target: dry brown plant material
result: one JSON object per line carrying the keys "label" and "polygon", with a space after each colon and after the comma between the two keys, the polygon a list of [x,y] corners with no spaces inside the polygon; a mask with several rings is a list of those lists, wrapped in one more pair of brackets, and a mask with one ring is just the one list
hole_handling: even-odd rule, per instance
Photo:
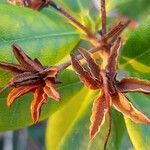
{"label": "dry brown plant material", "polygon": [[14,75],[14,76],[3,89],[1,89],[0,93],[4,91],[6,89],[10,87],[14,88],[12,89],[7,98],[7,106],[11,106],[15,101],[17,99],[23,95],[28,94],[26,93],[33,92],[34,94],[34,98],[31,105],[31,113],[33,122],[35,123],[39,121],[41,106],[47,102],[48,97],[58,101],[60,100],[60,95],[56,89],[54,88],[54,84],[56,84],[60,82],[57,80],[58,68],[54,66],[48,68],[48,67],[42,65],[38,59],[36,59],[32,60],[29,56],[25,54],[21,48],[18,45],[14,44],[13,46],[12,44],[13,52],[14,54],[19,63],[19,65],[17,64],[13,64],[4,62],[0,62],[0,68],[1,68],[10,72]]}
{"label": "dry brown plant material", "polygon": [[[110,52],[108,55],[108,59],[102,62],[102,65],[99,66],[88,51],[82,48],[79,49],[80,54],[82,55],[86,62],[88,66],[89,70],[85,69],[74,55],[71,55],[72,65],[77,74],[79,75],[81,80],[84,84],[87,87],[93,90],[99,90],[100,92],[100,96],[94,101],[93,106],[91,118],[91,124],[89,133],[91,141],[96,136],[100,129],[100,128],[104,122],[105,114],[108,113],[110,118],[109,119],[109,124],[108,133],[106,137],[105,146],[104,150],[105,149],[109,135],[110,135],[111,125],[110,107],[113,106],[124,115],[129,118],[135,122],[150,125],[150,119],[140,111],[135,108],[125,95],[124,93],[129,92],[138,92],[148,94],[150,94],[150,83],[149,81],[141,80],[134,78],[125,78],[120,81],[117,81],[116,77],[117,73],[118,63],[118,58],[122,43],[120,38],[118,38],[115,42],[113,46],[111,47]],[[102,57],[103,60],[106,57]],[[103,62],[105,62],[104,66]]]}

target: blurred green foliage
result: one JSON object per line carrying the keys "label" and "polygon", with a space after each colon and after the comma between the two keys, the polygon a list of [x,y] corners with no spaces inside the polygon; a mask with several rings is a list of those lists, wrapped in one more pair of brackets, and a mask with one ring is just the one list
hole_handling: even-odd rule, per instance
{"label": "blurred green foliage", "polygon": [[[78,43],[86,48],[87,44],[82,38],[82,33],[78,31],[63,17],[54,10],[50,8],[46,8],[40,12],[35,11],[25,8],[8,5],[5,0],[0,0],[0,53],[0,60],[11,62],[16,62],[13,56],[10,45],[14,42],[18,44],[33,58],[37,58],[45,65],[50,65],[57,64],[69,57],[70,52],[74,50]],[[57,88],[61,93],[62,99],[60,105],[51,100],[46,105],[42,107],[41,120],[49,118],[46,131],[46,148],[49,150],[53,150],[57,149],[62,150],[71,150],[69,149],[82,150],[87,149],[92,150],[96,150],[102,147],[107,126],[107,120],[99,134],[92,144],[88,144],[88,132],[90,121],[91,110],[93,101],[97,96],[97,92],[92,92],[85,88],[83,86],[79,79],[72,70],[66,70],[59,75],[59,79],[63,82]],[[109,22],[115,22],[120,15],[126,17],[135,19],[139,25],[138,29],[134,32],[129,29],[123,35],[127,41],[124,46],[121,53],[119,69],[125,71],[127,75],[138,77],[142,79],[150,79],[150,43],[150,17],[148,17],[150,12],[150,5],[149,0],[108,0],[108,9],[110,13]],[[108,146],[108,149],[113,150],[124,150],[129,149],[133,146],[136,150],[149,150],[150,132],[150,127],[142,125],[138,125],[126,118],[124,119],[123,115],[113,109],[112,110],[112,131]],[[8,91],[1,95],[0,96],[0,131],[12,130],[26,127],[33,124],[31,120],[30,111],[30,104],[33,96],[30,94],[26,95],[21,98],[13,105],[11,109],[7,108],[6,101]],[[96,9],[91,0],[55,0],[58,4],[64,7],[83,24],[96,33],[100,28],[100,18],[99,11]],[[128,95],[135,106],[150,116],[150,104],[149,97],[144,95],[135,93],[133,94],[129,93]],[[38,141],[43,141],[44,134],[41,134],[44,132],[45,126],[39,128],[35,127],[37,129],[29,128],[29,137]],[[8,72],[0,71],[0,87],[4,86],[11,76]],[[112,13],[117,12],[115,15]]]}

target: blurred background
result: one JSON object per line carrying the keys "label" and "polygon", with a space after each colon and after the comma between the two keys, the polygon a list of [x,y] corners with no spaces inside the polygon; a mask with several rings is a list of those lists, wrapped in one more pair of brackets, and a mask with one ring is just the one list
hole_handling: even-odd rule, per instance
{"label": "blurred background", "polygon": [[14,131],[9,131],[4,133],[0,133],[0,150],[44,150],[45,148],[45,131],[46,121],[44,121],[40,123],[27,128],[22,129]]}

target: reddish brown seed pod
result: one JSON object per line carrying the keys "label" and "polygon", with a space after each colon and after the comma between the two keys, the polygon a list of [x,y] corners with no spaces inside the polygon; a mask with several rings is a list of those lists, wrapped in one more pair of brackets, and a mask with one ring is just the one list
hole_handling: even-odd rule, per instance
{"label": "reddish brown seed pod", "polygon": [[31,111],[32,119],[34,123],[38,122],[40,115],[41,106],[45,103],[48,97],[58,101],[60,100],[60,95],[59,93],[53,86],[58,83],[57,76],[58,72],[58,68],[54,66],[49,68],[42,65],[38,59],[36,59],[32,60],[29,56],[25,54],[21,48],[18,45],[14,44],[13,46],[12,44],[13,52],[14,54],[19,63],[19,65],[2,62],[0,62],[0,68],[1,68],[10,72],[14,74],[15,75],[8,83],[0,92],[4,91],[6,88],[11,87],[13,88],[11,92],[9,94],[7,98],[7,106],[11,106],[15,101],[17,99],[23,95],[28,94],[26,93],[33,92],[34,94],[34,98],[31,105]]}
{"label": "reddish brown seed pod", "polygon": [[101,70],[96,63],[96,62],[92,57],[90,53],[89,53],[84,49],[79,49],[79,52],[83,57],[88,65],[89,70],[85,69],[77,58],[73,55],[71,55],[71,57],[72,65],[77,74],[79,74],[81,80],[88,88],[102,91],[99,93],[101,93],[97,100],[93,103],[93,106],[91,118],[91,124],[89,133],[90,137],[90,140],[93,140],[100,130],[100,128],[104,122],[105,114],[108,113],[109,121],[109,126],[108,131],[105,142],[105,148],[103,149],[106,149],[106,144],[107,144],[111,129],[111,117],[110,110],[111,104],[119,111],[125,115],[127,117],[128,117],[135,122],[145,124],[150,124],[150,118],[149,118],[143,113],[136,109],[124,94],[126,92],[134,91],[143,93],[150,94],[150,82],[148,81],[143,81],[138,79],[132,78],[124,78],[124,79],[120,81],[116,80],[117,71],[118,65],[118,60],[119,54],[122,44],[121,39],[119,38],[113,43],[115,44],[111,47],[108,59],[108,61],[104,63],[106,63],[106,67]]}

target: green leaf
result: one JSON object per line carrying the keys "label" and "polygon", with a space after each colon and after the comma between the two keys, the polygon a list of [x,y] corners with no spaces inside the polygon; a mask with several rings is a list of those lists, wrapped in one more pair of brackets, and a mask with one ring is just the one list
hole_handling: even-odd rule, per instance
{"label": "green leaf", "polygon": [[[128,132],[133,145],[135,149],[136,150],[149,150],[150,144],[150,133],[149,135],[150,131],[150,126],[146,125],[137,124],[130,120],[131,119],[125,118],[125,121]],[[145,114],[150,117],[150,110],[149,112],[150,108],[150,101],[148,95],[147,97],[142,95],[143,94],[129,94],[127,95],[131,98],[130,99],[134,105],[135,106]]]}
{"label": "green leaf", "polygon": [[[69,103],[62,109],[51,116],[48,122],[46,133],[46,146],[48,150],[52,149],[65,150],[77,150],[75,149],[81,150],[86,149],[93,150],[97,150],[104,147],[103,146],[106,134],[107,124],[107,120],[100,131],[99,136],[98,135],[92,144],[89,143],[89,135],[90,117],[92,109],[92,105],[93,101],[98,96],[95,96],[97,92],[96,93],[86,89],[87,88],[83,88],[79,93],[70,99]],[[109,149],[115,150],[120,149],[121,145],[121,141],[123,140],[123,136],[125,132],[125,127],[123,119],[121,114],[116,112],[117,111],[112,110],[112,121],[113,119],[111,137],[108,145]]]}
{"label": "green leaf", "polygon": [[66,9],[75,17],[84,25],[94,32],[96,32],[100,24],[100,21],[97,26],[97,20],[101,20],[99,19],[100,15],[99,17],[99,11],[96,9],[95,8],[92,1],[90,0],[62,0],[64,1],[60,0],[56,0],[57,3],[58,1],[58,4],[62,6]]}
{"label": "green leaf", "polygon": [[[8,5],[0,5],[0,16],[1,20],[0,27],[0,60],[12,63],[17,63],[11,49],[11,44],[16,43],[20,45],[24,50],[27,54],[33,58],[37,58],[45,65],[52,65],[57,63],[60,61],[70,53],[79,41],[79,33],[69,24],[64,21],[59,20],[61,16],[57,16],[57,14],[51,13],[48,18],[46,15],[36,11],[26,8]],[[30,108],[31,101],[33,98],[33,94],[28,94],[20,98],[14,104],[11,108],[6,107],[6,102],[8,91],[0,95],[0,109],[1,107],[0,116],[0,131],[10,130],[15,129],[22,128],[29,125],[33,124],[31,119]],[[48,118],[50,114],[54,113],[56,111],[62,107],[68,101],[71,96],[80,90],[81,86],[76,75],[69,71],[63,73],[60,77],[63,84],[58,85],[58,88],[61,93],[62,98],[62,102],[59,104],[53,101],[48,101],[47,105],[42,107],[41,120]],[[0,87],[3,87],[6,83],[12,76],[6,71],[0,70]],[[68,80],[66,81],[65,77],[68,77]],[[57,21],[61,21],[60,25]],[[72,86],[77,85],[74,87]]]}
{"label": "green leaf", "polygon": [[[0,16],[1,20],[0,27],[0,60],[2,61],[13,62],[11,63],[16,62],[11,49],[11,44],[16,43],[20,45],[24,50],[27,54],[34,58],[38,58],[43,64],[44,65],[52,65],[57,63],[60,61],[70,53],[79,41],[79,33],[72,26],[67,23],[63,21],[64,22],[57,23],[62,20],[60,20],[60,16],[56,18],[55,17],[57,14],[50,13],[52,14],[48,17],[37,11],[34,11],[30,9],[16,6],[2,5],[0,5]],[[1,86],[5,84],[7,79],[9,78],[7,73],[0,71],[0,78],[2,83],[0,85]]]}
{"label": "green leaf", "polygon": [[[0,114],[0,131],[11,130],[22,128],[29,125],[33,124],[32,120],[31,119],[30,107],[32,99],[33,99],[33,94],[28,94],[20,98],[13,104],[11,108],[8,108],[6,105],[6,101],[8,93],[4,92],[6,93],[1,94],[0,101],[0,109],[1,107]],[[68,70],[64,71],[63,71],[58,78],[63,82],[62,84],[58,85],[57,89],[61,94],[61,102],[59,103],[51,99],[49,99],[47,100],[47,104],[42,106],[41,116],[40,120],[46,119],[47,118],[51,115],[58,110],[63,108],[64,105],[75,95],[81,90],[82,86],[78,79],[77,75],[72,71]]]}
{"label": "green leaf", "polygon": [[9,3],[5,0],[0,0],[0,4],[6,4],[7,2],[7,4]]}
{"label": "green leaf", "polygon": [[140,76],[141,78],[150,79],[149,72],[150,74],[150,60],[149,62],[150,54],[150,43],[149,45],[150,39],[150,30],[149,26],[150,22],[150,15],[137,29],[135,32],[132,32],[128,40],[122,50],[121,56],[120,67],[121,69],[125,69],[130,75],[135,76]]}
{"label": "green leaf", "polygon": [[[132,33],[127,42],[123,48],[121,58],[120,68],[125,70],[128,74],[128,75],[143,79],[150,79],[149,72],[150,74],[150,60],[149,62],[150,54],[150,43],[149,45],[150,39],[150,30],[149,26],[150,22],[150,17],[148,17],[137,29],[136,31]],[[148,126],[134,123],[129,119],[126,118],[125,121],[128,132],[133,145],[136,150],[148,150],[150,146],[150,142],[149,144],[150,138],[150,127]],[[149,97],[145,95],[136,93],[130,93],[128,94],[129,98],[135,107],[136,107],[144,113],[150,118],[150,104]]]}
{"label": "green leaf", "polygon": [[150,128],[148,126],[140,125],[137,124],[133,122],[129,119],[125,118],[126,126],[130,137],[135,150],[149,150],[150,144],[149,142],[150,138],[149,134],[150,132]]}
{"label": "green leaf", "polygon": [[149,0],[136,0],[136,3],[135,0],[112,0],[115,4],[115,8],[117,8],[121,14],[132,18],[135,19],[143,19],[141,18],[148,14],[150,13],[150,7]]}

